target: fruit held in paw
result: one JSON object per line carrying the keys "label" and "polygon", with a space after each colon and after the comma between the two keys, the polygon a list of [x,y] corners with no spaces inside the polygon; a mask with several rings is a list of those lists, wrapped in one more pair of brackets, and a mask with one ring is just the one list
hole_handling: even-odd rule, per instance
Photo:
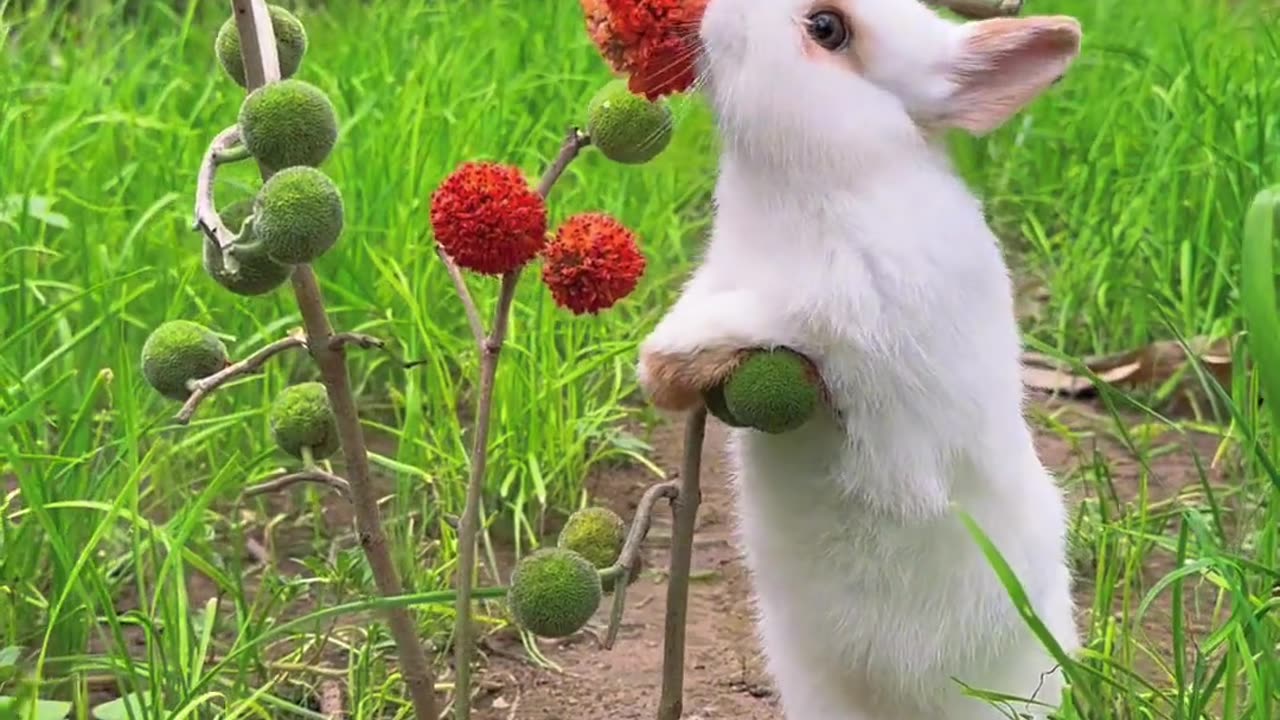
{"label": "fruit held in paw", "polygon": [[261,295],[280,287],[290,276],[293,268],[273,261],[260,243],[256,243],[252,222],[244,223],[252,214],[253,201],[248,199],[235,202],[220,213],[224,225],[232,232],[240,235],[237,245],[233,246],[232,253],[238,265],[234,271],[227,266],[223,251],[211,242],[204,242],[203,266],[206,271],[219,285],[236,294],[247,296]]}
{"label": "fruit held in paw", "polygon": [[710,388],[705,394],[704,400],[709,413],[730,427],[739,428],[747,427],[730,413],[726,403],[723,384]]}
{"label": "fruit held in paw", "polygon": [[335,420],[324,385],[319,382],[308,382],[287,387],[276,399],[269,412],[269,423],[272,435],[282,450],[301,459],[304,446],[310,448],[315,459],[321,459],[332,455],[339,447]]}
{"label": "fruit held in paw", "polygon": [[641,164],[652,160],[669,145],[673,135],[673,116],[665,101],[651,101],[630,92],[625,81],[615,80],[604,86],[593,96],[588,105],[587,131],[593,145],[611,160],[625,164]]}
{"label": "fruit held in paw", "polygon": [[253,91],[243,101],[239,114],[239,123],[244,147],[261,164],[272,170],[281,170],[295,166],[319,166],[329,155],[337,140],[337,118],[332,103],[318,87],[300,80],[292,79],[268,84]]}
{"label": "fruit held in paw", "polygon": [[[308,44],[308,39],[303,25],[298,18],[286,9],[276,5],[269,5],[268,10],[277,45],[281,78],[288,78],[295,74],[300,66]],[[247,84],[238,29],[234,17],[225,21],[216,36],[215,45],[217,58],[224,69],[236,83],[245,88]]]}
{"label": "fruit held in paw", "polygon": [[508,598],[511,610],[518,624],[538,636],[548,638],[566,637],[576,632],[586,625],[599,606],[603,593],[600,577],[591,562],[578,553],[561,548],[544,548],[524,557],[517,565],[512,575]]}
{"label": "fruit held in paw", "polygon": [[344,206],[342,196],[336,184],[321,171],[311,167],[297,166],[278,172],[265,183],[255,200],[254,241],[260,242],[270,258],[278,263],[289,265],[311,262],[325,253],[335,244],[344,227]]}
{"label": "fruit held in paw", "polygon": [[819,401],[819,391],[817,379],[811,364],[799,354],[785,348],[755,352],[744,360],[723,385],[724,406],[730,416],[743,426],[774,434],[786,432],[800,427],[814,414]]}
{"label": "fruit held in paw", "polygon": [[188,382],[206,377],[226,367],[228,360],[227,350],[222,341],[207,328],[197,323],[184,320],[172,320],[157,326],[145,341],[142,351],[142,372],[147,382],[162,395],[173,400],[186,400],[190,394]]}

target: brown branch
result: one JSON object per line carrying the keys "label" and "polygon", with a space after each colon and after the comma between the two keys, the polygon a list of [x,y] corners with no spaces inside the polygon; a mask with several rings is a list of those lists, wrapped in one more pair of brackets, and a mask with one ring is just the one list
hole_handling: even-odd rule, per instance
{"label": "brown branch", "polygon": [[483,348],[485,336],[483,325],[476,303],[466,284],[465,279],[460,269],[456,264],[440,246],[436,244],[436,253],[444,265],[448,273],[463,306],[476,348]]}
{"label": "brown branch", "polygon": [[337,492],[345,498],[350,499],[350,484],[344,479],[331,473],[318,469],[310,469],[286,474],[250,487],[244,490],[243,494],[245,498],[269,493],[281,491],[300,483],[313,483],[327,486]]}
{"label": "brown branch", "polygon": [[232,364],[207,377],[192,381],[189,385],[191,392],[184,404],[174,418],[175,422],[183,425],[188,424],[198,408],[205,398],[220,387],[235,378],[257,372],[270,359],[274,356],[294,348],[305,347],[306,341],[301,335],[291,335],[274,342],[262,348],[243,360]]}
{"label": "brown branch", "polygon": [[[306,334],[307,344],[319,370],[334,413],[349,484],[358,535],[379,592],[386,596],[398,596],[405,592],[389,552],[370,472],[368,453],[343,353],[330,348],[334,335],[317,279],[311,265],[296,265],[292,275],[292,284]],[[280,73],[274,32],[265,0],[231,0],[241,46],[248,91],[280,79]],[[434,678],[415,623],[404,607],[385,609],[390,631],[397,648],[399,665],[409,691],[416,720],[438,720],[434,692]],[[260,172],[266,178],[270,171],[259,164]]]}
{"label": "brown branch", "polygon": [[616,641],[625,609],[625,599],[631,571],[639,556],[640,549],[650,529],[653,509],[659,498],[676,499],[679,494],[679,485],[675,482],[665,482],[651,486],[642,497],[637,507],[625,542],[615,563],[601,574],[614,580],[613,590],[614,596],[608,626],[603,644],[604,649],[612,649]]}
{"label": "brown branch", "polygon": [[685,641],[689,584],[696,517],[701,495],[700,482],[702,449],[704,444],[707,412],[703,406],[688,414],[685,434],[679,494],[672,504],[674,517],[668,583],[661,692],[657,720],[679,720],[682,714]]}
{"label": "brown branch", "polygon": [[927,4],[948,9],[962,17],[978,20],[991,18],[1017,16],[1021,11],[1025,0],[923,0]]}
{"label": "brown branch", "polygon": [[[456,585],[457,593],[455,624],[455,720],[470,720],[471,661],[474,648],[471,623],[472,579],[476,562],[476,544],[481,503],[487,460],[494,380],[521,271],[517,269],[503,275],[492,327],[488,336],[482,339],[477,335],[481,361],[475,431],[464,512],[460,522]],[[540,180],[537,191],[545,200],[568,166],[589,143],[589,138],[576,127],[571,127],[557,155]]]}
{"label": "brown branch", "polygon": [[238,125],[233,125],[219,133],[212,141],[204,156],[198,173],[193,228],[202,232],[221,249],[225,249],[233,243],[235,235],[223,223],[217,211],[214,196],[214,183],[218,167],[230,158],[223,153],[241,143],[241,135]]}

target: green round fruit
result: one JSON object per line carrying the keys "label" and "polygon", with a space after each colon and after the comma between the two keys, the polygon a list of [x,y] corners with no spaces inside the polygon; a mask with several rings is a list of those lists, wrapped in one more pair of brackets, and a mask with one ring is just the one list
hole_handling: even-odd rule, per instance
{"label": "green round fruit", "polygon": [[629,91],[626,80],[618,79],[603,86],[590,100],[588,106],[587,132],[593,145],[612,161],[627,164],[641,164],[652,160],[670,144],[673,134],[673,115],[665,101],[650,101]]}
{"label": "green round fruit", "polygon": [[319,166],[328,157],[336,142],[338,127],[334,107],[324,92],[312,84],[296,79],[291,79],[268,84],[251,92],[242,103],[238,121],[245,149],[264,166],[274,171],[296,166]]}
{"label": "green round fruit", "polygon": [[142,370],[145,380],[165,398],[182,401],[190,396],[189,382],[206,377],[226,367],[228,360],[227,350],[223,342],[206,327],[188,320],[171,320],[154,329],[145,342],[142,351]]}
{"label": "green round fruit", "polygon": [[294,166],[281,171],[273,176],[264,184],[255,200],[254,211],[254,241],[260,243],[271,259],[280,264],[293,265],[311,262],[325,253],[335,244],[344,227],[344,208],[342,196],[336,184],[320,170],[304,166]]}
{"label": "green round fruit", "polygon": [[747,426],[742,423],[729,412],[724,395],[724,385],[720,384],[706,391],[704,395],[704,401],[709,413],[730,427],[741,428]]}
{"label": "green round fruit", "polygon": [[[307,49],[308,39],[304,26],[297,17],[284,8],[276,5],[269,5],[268,10],[276,40],[281,79],[289,78],[297,72]],[[228,18],[220,28],[215,41],[216,54],[220,64],[236,83],[243,87],[247,86],[239,34],[234,18]]]}
{"label": "green round fruit", "polygon": [[566,637],[583,628],[599,607],[603,593],[600,578],[593,564],[580,554],[561,548],[544,548],[522,558],[512,574],[508,598],[511,609],[517,623],[537,636],[548,638]]}
{"label": "green round fruit", "polygon": [[802,356],[786,348],[756,352],[743,361],[723,385],[725,407],[729,415],[743,425],[771,434],[783,433],[800,427],[814,414],[819,400],[819,390],[811,366]]}
{"label": "green round fruit", "polygon": [[261,244],[254,242],[252,215],[253,201],[246,199],[235,202],[220,213],[223,224],[232,232],[241,235],[231,251],[239,265],[234,272],[226,265],[223,252],[215,243],[205,241],[203,253],[203,268],[219,285],[236,294],[247,296],[262,295],[278,288],[289,279],[293,267],[278,263],[270,258]]}
{"label": "green round fruit", "polygon": [[579,553],[599,569],[608,568],[616,562],[625,541],[625,524],[621,517],[608,508],[595,506],[577,510],[569,517],[558,538],[558,547]]}
{"label": "green round fruit", "polygon": [[287,387],[276,399],[269,411],[269,423],[272,434],[279,447],[289,454],[299,458],[303,456],[303,447],[310,448],[314,459],[323,459],[333,454],[339,446],[335,420],[324,385],[319,382],[306,382]]}

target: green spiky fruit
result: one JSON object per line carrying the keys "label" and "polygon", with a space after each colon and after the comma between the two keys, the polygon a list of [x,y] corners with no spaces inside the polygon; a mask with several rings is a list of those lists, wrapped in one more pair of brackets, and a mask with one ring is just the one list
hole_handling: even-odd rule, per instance
{"label": "green spiky fruit", "polygon": [[558,537],[558,547],[574,551],[585,557],[598,569],[608,568],[617,560],[625,540],[625,524],[621,517],[608,508],[596,506],[581,509],[570,515]]}
{"label": "green spiky fruit", "polygon": [[253,200],[245,199],[233,203],[220,213],[223,224],[232,232],[241,235],[231,251],[238,265],[234,271],[227,266],[223,252],[212,242],[204,242],[203,266],[206,271],[219,285],[236,294],[247,296],[263,295],[279,287],[287,281],[292,271],[290,266],[280,264],[271,259],[261,244],[254,242],[253,224],[250,220],[253,209]]}
{"label": "green spiky fruit", "polygon": [[310,448],[315,459],[321,459],[332,455],[339,447],[335,420],[324,385],[319,382],[306,382],[287,387],[276,399],[270,408],[269,423],[272,434],[279,447],[291,455],[301,458],[303,447]]}
{"label": "green spiky fruit", "polygon": [[652,160],[670,144],[673,134],[673,119],[671,111],[664,100],[651,101],[630,91],[625,80],[619,79],[606,84],[593,96],[588,105],[587,131],[593,145],[611,160],[625,164],[641,164]]}
{"label": "green spiky fruit", "polygon": [[784,433],[800,427],[814,414],[819,400],[818,384],[811,365],[800,355],[790,350],[780,348],[755,353],[743,361],[723,385],[725,411],[739,424],[772,434]]}
{"label": "green spiky fruit", "polygon": [[742,423],[729,412],[724,395],[724,385],[720,384],[710,389],[704,394],[704,401],[709,413],[730,427],[741,428],[747,426]]}
{"label": "green spiky fruit", "polygon": [[576,632],[586,625],[599,606],[603,593],[600,577],[591,562],[577,552],[560,548],[544,548],[522,558],[512,574],[508,598],[511,609],[517,623],[537,636],[548,638],[566,637]]}
{"label": "green spiky fruit", "polygon": [[260,242],[270,258],[278,263],[292,265],[311,262],[325,253],[335,244],[344,227],[344,208],[342,195],[334,182],[320,170],[304,166],[295,166],[278,172],[265,183],[255,199],[253,229],[256,242]]}
{"label": "green spiky fruit", "polygon": [[[276,41],[281,79],[292,77],[299,68],[308,45],[308,38],[304,27],[300,20],[286,9],[276,5],[267,5]],[[234,18],[228,18],[221,27],[216,37],[215,48],[218,61],[231,78],[242,87],[247,86],[239,33]]]}
{"label": "green spiky fruit", "polygon": [[207,328],[197,323],[185,320],[173,320],[163,323],[154,329],[142,347],[142,372],[147,382],[164,397],[180,401],[186,400],[190,396],[189,381],[206,377],[224,368],[229,363],[225,344]]}
{"label": "green spiky fruit", "polygon": [[328,157],[336,142],[338,129],[336,113],[328,97],[318,87],[301,80],[292,79],[268,84],[253,91],[243,101],[239,114],[239,124],[245,150],[269,170],[281,170],[295,166],[319,166]]}

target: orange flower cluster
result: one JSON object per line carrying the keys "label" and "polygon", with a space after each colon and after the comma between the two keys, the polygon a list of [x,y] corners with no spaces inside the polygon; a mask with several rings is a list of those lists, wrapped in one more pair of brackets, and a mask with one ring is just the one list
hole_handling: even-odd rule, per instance
{"label": "orange flower cluster", "polygon": [[436,240],[444,251],[458,266],[483,274],[500,275],[516,270],[534,259],[545,246],[547,230],[546,208],[543,198],[532,188],[517,168],[490,162],[469,162],[461,165],[447,177],[432,195],[430,217]]}
{"label": "orange flower cluster", "polygon": [[577,314],[594,314],[610,307],[633,291],[645,269],[646,262],[637,245],[634,233],[608,215],[596,211],[572,216],[559,229],[555,238],[543,252],[543,279],[557,304]]}
{"label": "orange flower cluster", "polygon": [[696,80],[697,72],[695,64],[698,53],[697,30],[709,0],[581,0],[588,32],[608,64],[617,72],[627,75],[630,90],[651,100],[689,89]]}

